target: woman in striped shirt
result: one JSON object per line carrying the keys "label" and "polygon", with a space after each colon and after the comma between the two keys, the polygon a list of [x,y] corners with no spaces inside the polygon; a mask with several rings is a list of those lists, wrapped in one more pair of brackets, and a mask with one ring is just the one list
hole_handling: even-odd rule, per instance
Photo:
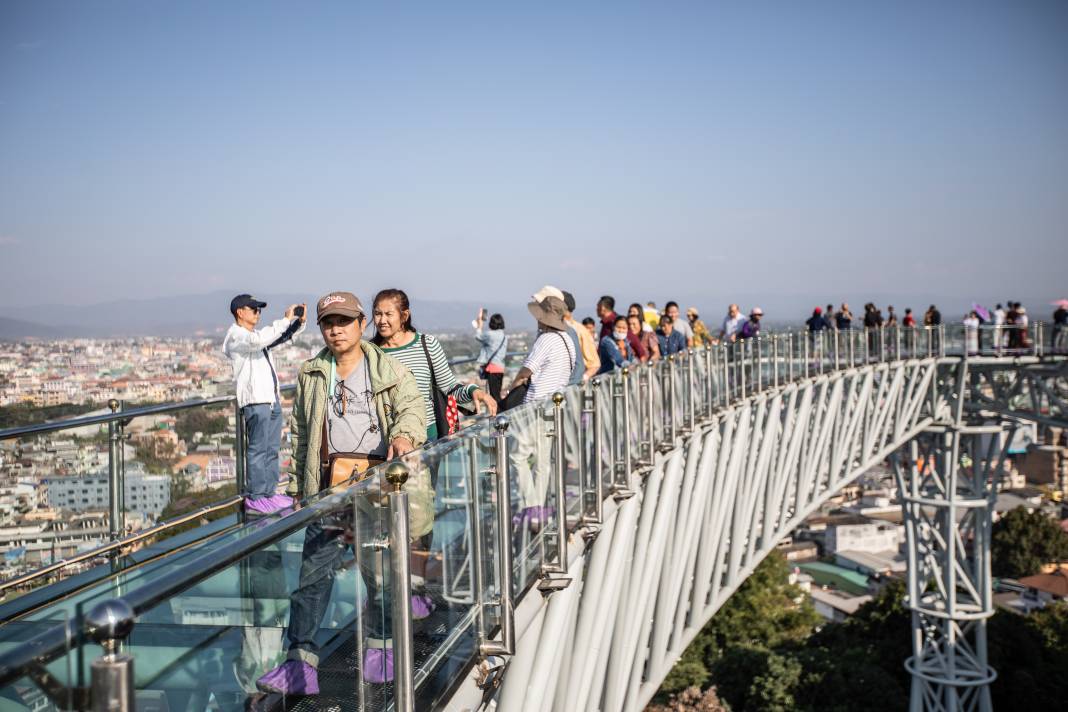
{"label": "woman in striped shirt", "polygon": [[494,416],[497,411],[497,405],[493,398],[475,385],[464,385],[457,380],[449,364],[441,344],[435,337],[416,331],[412,324],[409,299],[404,291],[397,289],[385,289],[376,295],[373,305],[373,317],[377,332],[372,341],[383,349],[385,353],[407,366],[414,376],[424,398],[427,417],[427,441],[432,441],[446,434],[437,431],[431,387],[432,379],[443,394],[454,396],[458,404],[474,403],[477,410],[481,404]]}
{"label": "woman in striped shirt", "polygon": [[[379,292],[373,301],[372,312],[377,335],[371,340],[388,355],[406,366],[412,373],[423,396],[427,420],[427,443],[447,434],[439,433],[435,419],[432,381],[445,396],[454,395],[458,404],[474,403],[477,411],[481,403],[492,416],[497,413],[497,403],[492,397],[474,385],[463,385],[456,379],[441,345],[435,337],[417,332],[412,325],[409,298],[403,290],[387,289]],[[429,617],[436,607],[432,599],[424,592],[433,531],[413,544],[412,582],[414,591],[411,600],[413,618],[419,620]],[[437,475],[436,466],[429,466],[432,484],[436,489]]]}

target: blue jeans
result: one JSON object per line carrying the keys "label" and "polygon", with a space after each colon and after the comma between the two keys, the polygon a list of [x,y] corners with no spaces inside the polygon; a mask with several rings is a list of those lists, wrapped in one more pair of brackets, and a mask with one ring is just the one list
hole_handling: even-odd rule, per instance
{"label": "blue jeans", "polygon": [[276,401],[272,404],[252,404],[244,406],[241,410],[244,420],[248,443],[247,450],[247,496],[252,499],[274,496],[279,480],[279,451],[283,418],[280,404]]}

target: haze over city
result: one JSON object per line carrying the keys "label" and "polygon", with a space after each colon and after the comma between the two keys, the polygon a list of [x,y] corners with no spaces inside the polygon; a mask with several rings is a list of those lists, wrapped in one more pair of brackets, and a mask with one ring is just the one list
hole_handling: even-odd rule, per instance
{"label": "haze over city", "polygon": [[492,3],[394,5],[335,3],[80,3],[7,1],[0,10],[0,260],[5,267],[0,296],[9,318],[35,307],[240,291],[315,294],[346,287],[368,297],[380,286],[403,286],[419,299],[521,304],[543,282],[566,284],[588,313],[598,295],[692,302],[719,311],[727,301],[759,302],[779,312],[831,301],[959,299],[953,311],[974,299],[1047,302],[1061,295],[1068,196],[1068,8],[1062,3],[861,6],[847,1],[809,4],[587,3],[519,8]]}

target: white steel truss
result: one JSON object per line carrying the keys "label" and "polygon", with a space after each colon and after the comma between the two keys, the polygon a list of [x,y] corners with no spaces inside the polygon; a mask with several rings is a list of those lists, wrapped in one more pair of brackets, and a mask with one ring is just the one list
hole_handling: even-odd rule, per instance
{"label": "white steel truss", "polygon": [[498,698],[499,710],[640,710],[647,704],[678,657],[714,613],[779,541],[834,493],[952,412],[953,399],[938,393],[938,358],[877,364],[831,373],[758,393],[705,419],[687,436],[680,436],[667,452],[655,453],[654,466],[629,475],[628,489],[638,494],[607,504],[604,523],[588,554],[576,551],[568,571],[574,582],[564,592],[551,594],[546,610],[527,621]]}

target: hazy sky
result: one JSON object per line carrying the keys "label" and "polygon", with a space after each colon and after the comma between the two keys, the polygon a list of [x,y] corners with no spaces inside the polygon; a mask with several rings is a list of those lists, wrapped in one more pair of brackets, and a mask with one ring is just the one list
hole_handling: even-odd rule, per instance
{"label": "hazy sky", "polygon": [[1068,296],[1068,2],[571,2],[562,3],[222,2],[0,2],[0,304],[85,302],[227,290],[318,292],[395,285],[428,299],[483,299],[488,292],[521,301],[545,281],[572,288],[584,299],[606,292],[660,300],[676,291],[719,303],[742,291],[780,295],[953,292]]}

